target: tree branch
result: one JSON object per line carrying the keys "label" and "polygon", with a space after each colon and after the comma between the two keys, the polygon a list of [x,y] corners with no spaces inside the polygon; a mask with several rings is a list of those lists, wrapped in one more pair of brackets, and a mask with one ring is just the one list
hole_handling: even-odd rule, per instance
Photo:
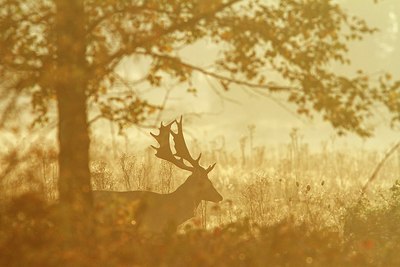
{"label": "tree branch", "polygon": [[277,90],[275,91],[291,90],[298,89],[294,87],[259,84],[249,82],[237,79],[218,74],[214,72],[208,71],[203,68],[181,61],[179,58],[170,56],[168,55],[151,52],[137,52],[137,54],[149,55],[150,56],[162,59],[171,61],[181,66],[198,72],[211,77],[227,82],[245,86],[251,88],[260,89]]}
{"label": "tree branch", "polygon": [[367,181],[362,188],[361,191],[359,198],[359,204],[361,200],[363,195],[364,195],[370,183],[374,181],[377,177],[380,170],[383,166],[387,159],[399,148],[400,148],[400,141],[399,141],[388,151],[376,167],[371,175]]}
{"label": "tree branch", "polygon": [[181,30],[192,26],[198,23],[200,20],[208,18],[213,16],[222,10],[240,1],[241,0],[233,0],[221,5],[213,10],[192,18],[182,23],[175,24],[144,39],[130,44],[130,47],[124,49],[120,49],[104,61],[93,67],[100,66],[108,66],[108,70],[112,70],[119,61],[121,57],[134,53],[137,48],[146,45],[153,43],[157,40],[161,38],[178,30]]}

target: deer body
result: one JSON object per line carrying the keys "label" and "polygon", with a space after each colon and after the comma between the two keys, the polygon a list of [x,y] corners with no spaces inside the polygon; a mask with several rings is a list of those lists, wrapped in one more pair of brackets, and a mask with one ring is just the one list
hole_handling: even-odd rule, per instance
{"label": "deer body", "polygon": [[[128,210],[125,214],[129,218],[123,218],[130,220],[123,223],[138,223],[138,227],[142,230],[154,232],[161,231],[168,228],[173,228],[175,229],[181,224],[194,216],[194,210],[199,204],[201,200],[189,200],[180,195],[177,191],[167,194],[161,194],[153,192],[145,191],[109,192],[111,191],[94,191],[94,199],[95,205],[105,203],[104,201],[108,201],[108,204],[124,205],[124,207],[132,207],[132,210]],[[111,221],[119,215],[111,214]],[[110,198],[118,200],[113,203],[109,202]],[[115,213],[119,210],[117,206],[117,209],[113,208]]]}
{"label": "deer body", "polygon": [[[181,168],[192,172],[185,182],[173,192],[168,194],[162,194],[146,191],[128,191],[124,192],[106,191],[94,191],[93,195],[96,208],[106,212],[102,212],[106,218],[102,218],[109,221],[115,220],[121,213],[133,223],[138,225],[139,229],[155,232],[167,229],[175,229],[180,225],[194,216],[194,212],[202,200],[217,202],[221,201],[222,197],[217,191],[208,178],[208,174],[213,168],[215,164],[206,169],[199,165],[200,157],[194,160],[190,155],[183,137],[182,120],[179,122],[175,121],[173,122],[166,126],[161,125],[159,136],[153,135],[160,144],[160,148],[155,148],[157,151],[156,156],[172,163]],[[176,154],[172,153],[169,142],[170,133],[174,138]],[[178,133],[173,133],[170,128],[174,122],[176,122],[178,127]],[[188,167],[184,162],[184,159],[192,165]]]}

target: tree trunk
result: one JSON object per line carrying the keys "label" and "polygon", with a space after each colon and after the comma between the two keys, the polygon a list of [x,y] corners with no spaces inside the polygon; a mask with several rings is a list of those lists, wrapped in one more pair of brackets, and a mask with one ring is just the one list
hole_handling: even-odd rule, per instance
{"label": "tree trunk", "polygon": [[56,92],[58,107],[59,171],[60,169],[58,186],[60,203],[63,207],[68,207],[69,218],[74,220],[75,216],[84,215],[85,212],[90,211],[92,204],[89,164],[89,139],[86,104],[87,100],[85,91],[88,83],[87,64],[85,57],[86,49],[85,18],[83,0],[56,0],[56,26],[55,31],[56,35],[57,63]]}

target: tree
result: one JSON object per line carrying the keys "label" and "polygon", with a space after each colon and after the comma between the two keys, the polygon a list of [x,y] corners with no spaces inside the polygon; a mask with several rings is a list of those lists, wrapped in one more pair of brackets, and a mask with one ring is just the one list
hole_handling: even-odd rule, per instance
{"label": "tree", "polygon": [[[122,79],[113,71],[123,59],[133,55],[145,58],[150,62],[149,73],[139,81],[158,88],[171,79],[191,87],[193,72],[199,72],[218,81],[222,90],[229,90],[238,84],[263,94],[286,92],[288,101],[297,104],[299,114],[311,116],[313,110],[319,113],[337,129],[339,133],[354,132],[362,136],[369,136],[372,132],[365,121],[373,115],[374,105],[378,104],[387,108],[391,116],[393,126],[400,121],[400,81],[393,81],[389,73],[380,76],[377,83],[361,70],[351,76],[338,75],[329,68],[333,63],[350,64],[347,54],[349,41],[362,39],[365,35],[374,33],[376,29],[369,27],[364,20],[345,13],[339,5],[330,0],[309,1],[303,0],[260,1],[256,0],[168,0],[162,1],[86,0],[54,1],[0,0],[0,78],[7,81],[5,89],[24,93],[31,96],[37,122],[42,123],[47,121],[51,103],[56,99],[58,111],[58,127],[60,176],[59,180],[60,202],[68,204],[75,203],[90,207],[91,203],[88,147],[89,143],[87,108],[97,110],[100,117],[116,121],[122,127],[131,124],[140,124],[160,107],[143,100],[131,90],[112,95],[116,83]],[[213,70],[184,61],[178,53],[181,48],[193,44],[202,39],[207,39],[219,45],[220,49],[219,57],[215,59]],[[279,83],[269,78],[273,75],[279,75]]]}
{"label": "tree", "polygon": [[54,89],[57,101],[58,118],[59,162],[59,197],[61,203],[71,204],[75,211],[80,214],[85,207],[90,208],[92,204],[90,179],[89,160],[89,140],[86,105],[87,100],[86,91],[89,82],[88,78],[88,66],[85,58],[86,52],[86,46],[85,17],[83,1],[79,0],[68,1],[58,0],[55,3],[56,10],[54,18],[55,38],[54,42],[55,46],[55,63],[55,72],[57,76],[54,80]]}

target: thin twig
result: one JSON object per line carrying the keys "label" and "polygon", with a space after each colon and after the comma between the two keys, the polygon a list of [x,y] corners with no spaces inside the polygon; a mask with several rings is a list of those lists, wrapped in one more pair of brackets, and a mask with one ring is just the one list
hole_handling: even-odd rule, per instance
{"label": "thin twig", "polygon": [[374,181],[376,179],[379,172],[382,167],[386,161],[400,146],[400,141],[399,141],[387,152],[383,158],[376,167],[372,174],[364,185],[361,191],[360,197],[359,198],[359,202],[360,202],[362,197],[365,193],[370,183]]}

